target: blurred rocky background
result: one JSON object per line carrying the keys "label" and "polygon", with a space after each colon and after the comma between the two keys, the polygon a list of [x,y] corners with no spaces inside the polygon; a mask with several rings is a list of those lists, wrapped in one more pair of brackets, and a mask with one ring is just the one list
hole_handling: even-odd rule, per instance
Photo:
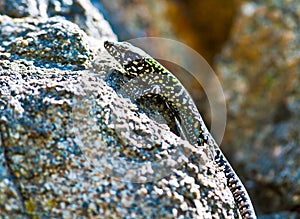
{"label": "blurred rocky background", "polygon": [[[245,183],[249,191],[260,218],[300,218],[300,149],[299,145],[300,141],[300,40],[299,36],[300,26],[300,5],[298,0],[259,0],[253,1],[231,0],[225,1],[217,0],[155,1],[117,0],[113,1],[105,0],[94,0],[93,3],[100,9],[110,22],[120,41],[136,37],[153,36],[165,37],[180,40],[196,50],[209,62],[218,75],[224,90],[227,102],[227,126],[222,148]],[[206,121],[209,125],[209,108],[205,96],[195,81],[186,77],[182,80],[197,103],[198,107]],[[173,66],[168,67],[180,78],[180,70]]]}

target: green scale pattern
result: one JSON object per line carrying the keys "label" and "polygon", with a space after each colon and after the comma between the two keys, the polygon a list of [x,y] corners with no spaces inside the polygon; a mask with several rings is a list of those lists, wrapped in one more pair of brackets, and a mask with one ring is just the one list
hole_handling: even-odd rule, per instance
{"label": "green scale pattern", "polygon": [[192,99],[184,87],[176,77],[159,63],[143,51],[135,47],[128,43],[122,42],[111,42],[107,41],[103,43],[105,48],[111,56],[115,58],[117,62],[121,64],[125,71],[126,76],[132,79],[123,86],[123,89],[135,100],[144,95],[153,94],[157,94],[162,96],[174,113],[179,122],[182,129],[181,136],[187,140],[193,145],[202,146],[207,143],[210,148],[209,155],[218,165],[224,172],[227,179],[227,184],[231,191],[241,214],[244,219],[257,218],[249,196],[244,186],[239,178],[208,131]]}

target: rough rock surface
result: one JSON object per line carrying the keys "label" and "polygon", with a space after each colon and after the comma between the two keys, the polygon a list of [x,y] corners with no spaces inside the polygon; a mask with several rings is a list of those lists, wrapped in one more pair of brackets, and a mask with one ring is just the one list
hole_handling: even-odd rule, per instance
{"label": "rough rock surface", "polygon": [[[238,151],[237,156],[249,181],[251,180],[250,193],[254,199],[254,204],[260,214],[267,214],[284,211],[285,218],[300,218],[300,192],[299,188],[300,180],[300,152],[299,148],[300,140],[299,132],[300,128],[300,91],[299,87],[300,71],[300,42],[299,33],[300,6],[298,0],[268,0],[266,1],[251,1],[245,4],[235,26],[231,40],[224,50],[219,61],[218,70],[223,82],[228,100],[228,109],[229,119],[227,124],[226,143],[231,153]],[[295,216],[289,216],[289,212],[293,212]]]}
{"label": "rough rock surface", "polygon": [[[36,2],[39,18],[19,18],[27,15],[36,16],[28,7],[35,3],[31,1],[22,8],[7,7],[5,12],[14,17],[0,16],[0,179],[0,218],[92,218],[239,218],[237,209],[223,173],[205,154],[206,147],[195,148],[172,133],[169,128],[150,119],[143,113],[128,99],[124,99],[104,82],[108,74],[121,71],[102,48],[103,40],[108,38],[115,39],[113,34],[93,35],[87,26],[82,25],[81,20],[74,19],[75,24],[61,17],[47,18],[52,2],[64,7],[56,7],[56,13],[70,10],[68,15],[72,14],[72,18],[87,16],[102,18],[100,15],[83,7],[67,7],[71,5],[83,5],[84,1],[48,1],[47,7],[41,7],[41,1]],[[98,20],[95,24],[99,33],[112,33],[106,22]],[[0,5],[9,6],[10,1],[0,1]],[[69,20],[73,19],[62,13]]]}
{"label": "rough rock surface", "polygon": [[54,64],[61,68],[85,68],[81,65],[89,63],[93,58],[93,53],[91,48],[88,44],[88,36],[74,24],[70,22],[55,18],[44,19],[33,19],[29,18],[25,19],[12,19],[3,15],[0,20],[1,28],[0,32],[1,52],[6,53],[13,58],[31,58],[38,65],[49,63]]}
{"label": "rough rock surface", "polygon": [[14,18],[29,17],[41,17],[46,18],[55,16],[59,16],[76,24],[85,31],[87,35],[97,38],[110,38],[114,36],[114,35],[108,23],[93,5],[87,0],[77,0],[73,1],[65,0],[51,0],[47,1],[43,0],[0,0],[0,14],[4,14]]}
{"label": "rough rock surface", "polygon": [[[52,68],[47,69],[34,66],[30,61],[2,60],[0,64],[2,68],[1,75],[1,164],[1,215],[6,216],[63,218],[97,216],[101,218],[113,217],[146,218],[169,218],[182,215],[186,218],[221,216],[235,218],[237,213],[224,176],[205,156],[204,152],[189,145],[170,132],[166,126],[159,125],[149,119],[143,114],[138,113],[136,106],[131,104],[128,100],[120,98],[98,75],[90,74],[86,71],[65,71]],[[185,151],[189,150],[190,157],[185,156],[181,149]],[[126,124],[133,127],[131,131],[126,128]],[[130,166],[135,161],[136,165]]]}

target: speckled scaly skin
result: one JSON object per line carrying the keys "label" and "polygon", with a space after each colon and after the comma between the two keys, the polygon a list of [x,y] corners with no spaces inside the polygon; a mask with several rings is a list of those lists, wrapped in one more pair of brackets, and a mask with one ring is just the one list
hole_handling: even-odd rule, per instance
{"label": "speckled scaly skin", "polygon": [[124,69],[127,76],[136,80],[133,84],[136,85],[127,87],[133,97],[137,98],[142,95],[151,93],[161,95],[174,111],[178,118],[182,127],[183,135],[191,144],[201,146],[205,143],[209,145],[213,158],[218,165],[224,172],[227,179],[227,184],[232,193],[241,215],[243,219],[257,218],[249,196],[244,186],[239,178],[208,131],[192,99],[186,90],[177,78],[154,59],[141,50],[128,43],[112,42],[105,41],[104,45],[105,49],[121,64]]}

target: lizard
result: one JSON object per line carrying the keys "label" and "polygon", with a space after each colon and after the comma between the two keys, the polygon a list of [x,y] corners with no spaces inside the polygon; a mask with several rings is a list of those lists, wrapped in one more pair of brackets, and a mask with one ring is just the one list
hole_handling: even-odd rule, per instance
{"label": "lizard", "polygon": [[227,184],[232,194],[239,211],[243,219],[253,219],[257,218],[253,205],[247,191],[242,182],[211,135],[206,127],[202,118],[196,106],[191,97],[179,80],[169,71],[157,61],[140,49],[126,42],[116,42],[104,41],[104,47],[109,54],[120,64],[125,71],[124,74],[133,80],[136,79],[134,85],[127,88],[133,96],[133,97],[138,98],[139,96],[151,93],[162,95],[165,100],[175,112],[179,121],[182,126],[182,132],[191,145],[202,146],[208,144],[213,157],[216,163],[224,173],[227,181]]}

